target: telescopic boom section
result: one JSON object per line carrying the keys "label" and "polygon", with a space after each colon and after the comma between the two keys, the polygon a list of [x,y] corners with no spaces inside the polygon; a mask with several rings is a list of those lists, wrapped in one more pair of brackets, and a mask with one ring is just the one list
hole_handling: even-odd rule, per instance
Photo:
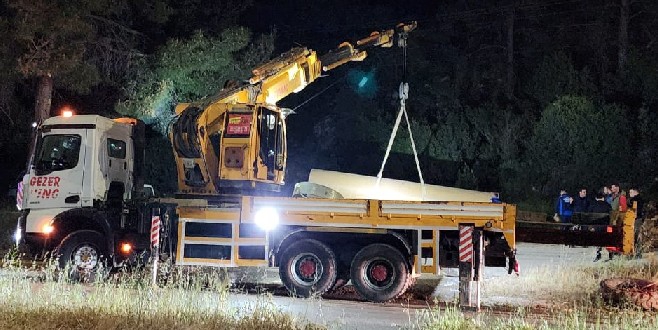
{"label": "telescopic boom section", "polygon": [[176,109],[177,116],[172,124],[170,135],[178,170],[179,193],[185,195],[219,195],[227,192],[248,194],[256,190],[278,190],[283,183],[286,159],[285,112],[276,106],[277,102],[293,93],[298,93],[319,77],[322,73],[352,61],[363,61],[367,56],[366,49],[374,47],[392,47],[396,39],[406,38],[406,34],[416,28],[416,21],[408,24],[400,24],[392,29],[373,32],[368,36],[353,43],[345,42],[322,56],[318,56],[315,51],[304,47],[296,47],[253,69],[251,78],[243,83],[227,84],[217,95],[192,103],[177,104]]}
{"label": "telescopic boom section", "polygon": [[367,56],[365,49],[375,47],[389,47],[393,46],[396,34],[408,33],[416,28],[416,21],[408,24],[401,23],[393,29],[372,32],[370,36],[359,40],[354,43],[346,42],[341,43],[337,48],[318,57],[315,51],[305,48],[294,48],[274,59],[252,70],[253,76],[248,80],[251,85],[262,83],[261,91],[265,95],[264,99],[266,103],[273,104],[292,93],[297,93],[321,75],[320,69],[325,72],[352,61],[363,61]]}

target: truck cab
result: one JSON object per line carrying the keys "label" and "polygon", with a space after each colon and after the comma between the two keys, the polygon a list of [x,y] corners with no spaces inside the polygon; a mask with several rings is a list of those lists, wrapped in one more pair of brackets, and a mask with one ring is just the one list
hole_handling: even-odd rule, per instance
{"label": "truck cab", "polygon": [[[73,241],[80,241],[79,236],[94,237],[93,243],[97,257],[103,254],[110,259],[115,254],[122,227],[126,227],[126,215],[124,211],[127,202],[142,196],[143,124],[137,120],[124,118],[110,119],[95,115],[49,117],[37,128],[35,149],[22,183],[23,199],[18,206],[21,210],[16,236],[17,243],[27,242],[33,252],[59,250],[69,247],[61,245]],[[98,237],[108,237],[102,240]]]}

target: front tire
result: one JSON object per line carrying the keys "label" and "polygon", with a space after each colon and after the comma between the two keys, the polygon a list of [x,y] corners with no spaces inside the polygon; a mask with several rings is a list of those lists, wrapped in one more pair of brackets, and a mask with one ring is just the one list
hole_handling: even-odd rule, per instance
{"label": "front tire", "polygon": [[321,242],[313,239],[304,239],[293,243],[285,249],[281,256],[281,260],[279,264],[279,274],[281,280],[290,293],[298,297],[309,297],[313,295],[320,295],[325,293],[335,284],[337,273],[337,263],[336,258],[333,252],[328,246]]}
{"label": "front tire", "polygon": [[106,250],[106,243],[104,237],[99,233],[95,231],[84,230],[75,232],[68,235],[55,250],[55,254],[58,258],[58,265],[60,270],[64,271],[68,279],[78,282],[91,282],[105,277],[108,273],[108,254]]}
{"label": "front tire", "polygon": [[405,258],[401,252],[392,246],[387,244],[371,244],[360,250],[353,259],[351,267],[351,276],[352,284],[363,298],[373,302],[384,302],[398,297],[404,293],[411,282],[411,278]]}

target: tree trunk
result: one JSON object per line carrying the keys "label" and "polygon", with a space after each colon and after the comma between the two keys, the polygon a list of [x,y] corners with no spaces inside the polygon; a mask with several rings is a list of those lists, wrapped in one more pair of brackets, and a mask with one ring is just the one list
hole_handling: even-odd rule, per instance
{"label": "tree trunk", "polygon": [[618,70],[620,75],[623,75],[627,61],[628,55],[628,36],[629,14],[630,11],[629,0],[621,0],[620,7],[620,14],[619,37],[618,64]]}
{"label": "tree trunk", "polygon": [[53,87],[53,78],[49,75],[43,75],[38,78],[38,82],[36,99],[35,108],[35,121],[39,124],[43,122],[46,119],[50,117],[51,104]]}
{"label": "tree trunk", "polygon": [[514,37],[513,39],[514,32],[515,10],[511,9],[508,13],[507,18],[507,50],[506,77],[507,75],[506,94],[508,99],[512,99],[514,96],[515,79],[514,70]]}
{"label": "tree trunk", "polygon": [[[36,96],[35,109],[34,122],[39,125],[46,119],[50,117],[51,104],[53,87],[53,80],[51,75],[47,74],[38,77],[37,95]],[[33,158],[36,145],[36,129],[33,129],[29,149],[29,154],[27,166],[28,172],[33,160]]]}

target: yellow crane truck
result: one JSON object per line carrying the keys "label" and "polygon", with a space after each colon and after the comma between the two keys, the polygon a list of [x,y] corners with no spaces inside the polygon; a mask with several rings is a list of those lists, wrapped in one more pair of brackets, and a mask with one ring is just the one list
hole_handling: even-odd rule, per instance
{"label": "yellow crane truck", "polygon": [[[460,243],[459,228],[465,226],[475,229],[483,254],[474,253],[475,262],[488,266],[513,268],[515,264],[515,206],[498,202],[423,202],[365,199],[332,199],[273,196],[283,183],[286,161],[286,111],[275,103],[290,94],[301,91],[324,72],[351,61],[364,60],[368,47],[406,46],[406,37],[417,25],[411,23],[375,33],[354,43],[346,42],[322,56],[307,48],[295,48],[254,69],[249,81],[229,84],[216,95],[197,102],[179,105],[169,134],[176,159],[179,191],[175,199],[163,200],[148,199],[143,195],[144,127],[142,122],[128,118],[110,119],[95,115],[60,116],[47,119],[38,127],[36,147],[27,172],[21,184],[20,216],[15,236],[17,243],[38,251],[50,251],[59,257],[59,265],[73,276],[92,274],[102,266],[116,267],[133,262],[140,253],[157,246],[157,253],[178,265],[278,267],[281,280],[292,294],[303,297],[326,292],[350,280],[364,299],[380,303],[403,294],[413,278],[422,274],[438,274],[443,267],[458,267],[460,258],[474,248]],[[161,224],[151,231],[154,218]]]}
{"label": "yellow crane truck", "polygon": [[94,115],[76,115],[71,117],[53,117],[44,121],[39,130],[39,139],[31,168],[23,182],[24,200],[16,234],[17,243],[39,250],[53,251],[59,258],[60,266],[76,276],[92,273],[100,267],[118,267],[151,248],[151,222],[154,215],[160,218],[159,244],[160,254],[180,265],[229,267],[240,266],[278,266],[282,281],[293,294],[304,297],[325,292],[349,279],[365,299],[385,302],[403,293],[414,276],[425,273],[438,274],[442,267],[456,267],[458,263],[457,227],[466,222],[483,231],[487,243],[484,261],[486,265],[503,267],[514,262],[515,206],[500,203],[424,202],[353,199],[331,199],[264,196],[243,196],[217,201],[208,198],[156,200],[142,199],[139,164],[143,162],[143,141],[140,121],[125,119],[110,119]]}

